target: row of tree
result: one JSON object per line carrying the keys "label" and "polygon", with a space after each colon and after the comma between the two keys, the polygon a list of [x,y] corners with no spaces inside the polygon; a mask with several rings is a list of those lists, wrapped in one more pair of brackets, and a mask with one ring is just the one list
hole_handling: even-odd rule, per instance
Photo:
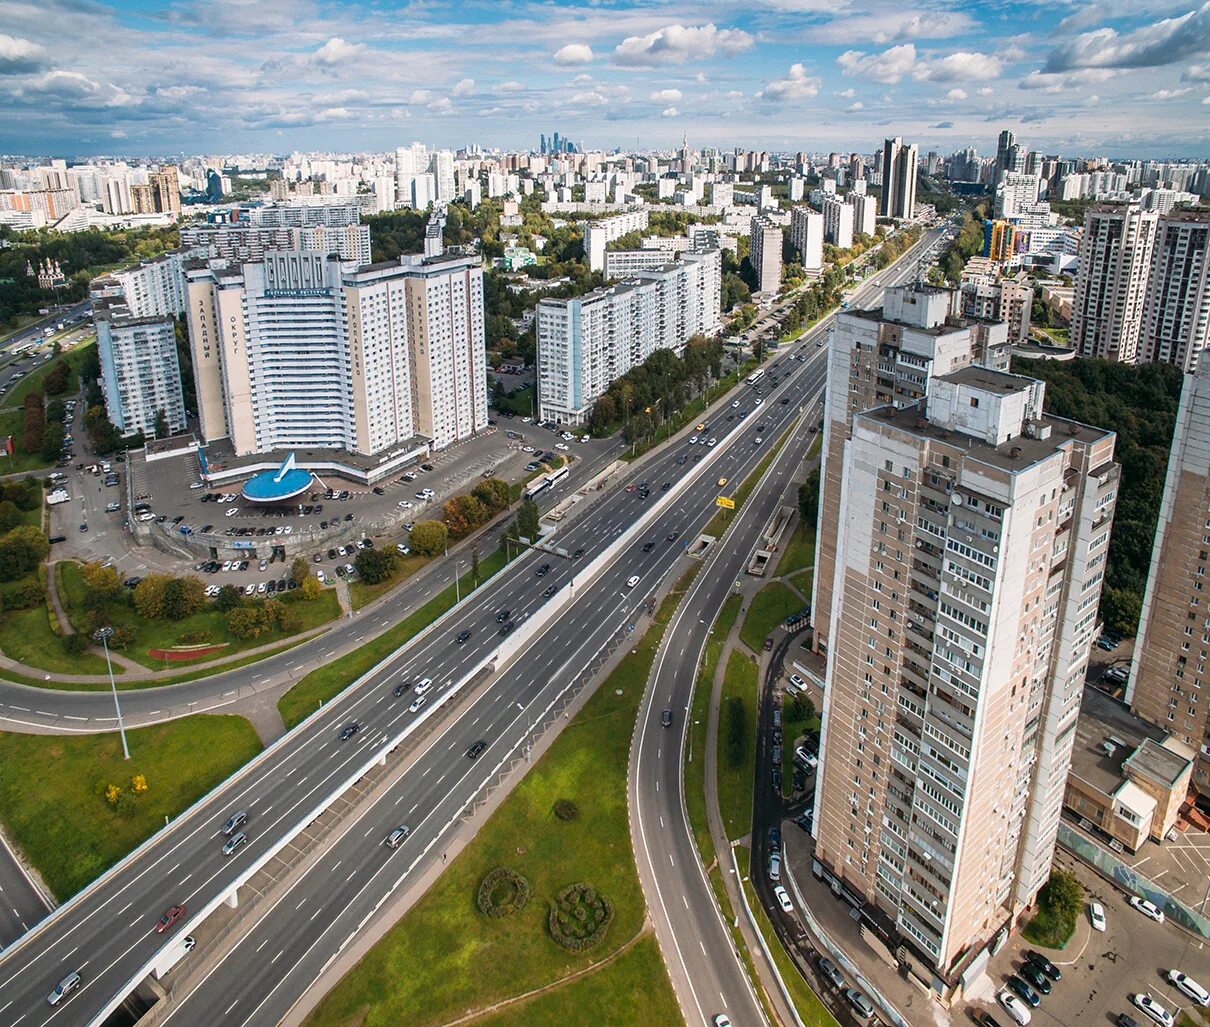
{"label": "row of tree", "polygon": [[510,506],[510,496],[508,483],[495,477],[479,481],[469,493],[453,497],[445,502],[443,508],[444,519],[450,536],[456,539],[464,537]]}

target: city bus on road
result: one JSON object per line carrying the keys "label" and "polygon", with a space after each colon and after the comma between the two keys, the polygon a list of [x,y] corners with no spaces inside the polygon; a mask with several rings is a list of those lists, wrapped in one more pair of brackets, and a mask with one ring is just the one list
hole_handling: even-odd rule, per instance
{"label": "city bus on road", "polygon": [[568,478],[570,472],[569,467],[565,465],[547,475],[548,486],[552,488]]}
{"label": "city bus on road", "polygon": [[746,382],[750,387],[760,382],[765,377],[765,370],[762,368],[755,370],[746,380]]}

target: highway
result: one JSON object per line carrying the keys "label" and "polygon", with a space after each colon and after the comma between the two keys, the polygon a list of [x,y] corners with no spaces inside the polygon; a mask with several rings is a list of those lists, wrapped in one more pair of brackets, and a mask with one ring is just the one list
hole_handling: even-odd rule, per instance
{"label": "highway", "polygon": [[[529,552],[357,685],[331,703],[0,956],[0,1025],[84,1024],[110,1010],[170,940],[191,928],[196,911],[220,900],[249,868],[289,838],[416,716],[390,690],[396,682],[432,677],[431,706],[490,656],[500,641],[494,614],[505,607],[520,624],[549,600],[541,594],[550,583],[571,589],[572,574],[651,511],[657,516],[643,537],[657,543],[653,553],[644,553],[638,538],[590,583],[575,584],[574,599],[537,642],[527,647],[481,698],[429,742],[391,797],[358,812],[333,848],[299,886],[301,902],[279,902],[257,926],[284,944],[241,943],[238,966],[221,966],[172,1019],[177,1023],[213,1024],[219,1000],[222,1023],[274,1022],[362,919],[437,844],[450,820],[493,777],[492,767],[520,742],[533,720],[613,636],[633,620],[633,612],[680,554],[681,544],[665,540],[674,529],[689,539],[713,516],[717,476],[741,481],[796,414],[807,366],[798,364],[766,398],[759,414],[715,425],[718,448],[696,447],[683,466],[675,463],[686,447],[673,445],[636,471],[653,486],[649,500],[616,486],[558,536],[567,551],[586,548],[581,564]],[[249,810],[248,844],[231,857],[221,855],[221,823],[237,807]],[[54,1010],[45,1001],[55,982],[74,969],[83,974],[83,987]],[[174,934],[155,935],[154,922],[168,905],[184,901],[191,911]],[[401,848],[392,854],[381,843],[387,831],[404,818],[414,830]],[[465,759],[465,747],[480,736],[490,744],[476,762]],[[345,743],[337,738],[343,724],[359,722],[362,730]],[[569,654],[552,675],[551,653]],[[553,566],[542,579],[534,571],[544,561]],[[465,645],[453,641],[463,629],[472,633]],[[640,576],[639,587],[626,587],[631,575]]]}

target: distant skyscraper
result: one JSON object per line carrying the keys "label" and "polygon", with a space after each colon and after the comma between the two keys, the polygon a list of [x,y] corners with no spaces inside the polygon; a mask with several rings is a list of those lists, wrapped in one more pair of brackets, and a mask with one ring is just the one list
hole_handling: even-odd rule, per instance
{"label": "distant skyscraper", "polygon": [[996,174],[996,181],[998,181],[1000,174],[1009,169],[1009,150],[1015,146],[1015,136],[1012,130],[1001,130],[998,139],[995,170]]}
{"label": "distant skyscraper", "polygon": [[1087,211],[1079,249],[1079,264],[1072,310],[1071,343],[1079,355],[1133,363],[1137,360],[1146,286],[1151,265],[1158,215],[1128,204],[1095,206]]}
{"label": "distant skyscraper", "polygon": [[1144,305],[1140,352],[1142,360],[1169,362],[1190,371],[1196,366],[1200,352],[1210,343],[1210,212],[1189,210],[1175,212],[1159,218]]}
{"label": "distant skyscraper", "polygon": [[1210,514],[1210,350],[1197,355],[1194,374],[1186,376],[1178,411],[1132,666],[1126,694],[1134,713],[1170,732],[1198,753],[1192,781],[1201,793],[1210,795],[1210,673],[1206,670],[1210,648],[1210,613],[1205,585],[1210,574],[1210,552],[1206,524]]}
{"label": "distant skyscraper", "polygon": [[914,212],[916,191],[918,152],[916,144],[905,145],[899,137],[884,141],[882,168],[883,215],[899,219],[911,218]]}

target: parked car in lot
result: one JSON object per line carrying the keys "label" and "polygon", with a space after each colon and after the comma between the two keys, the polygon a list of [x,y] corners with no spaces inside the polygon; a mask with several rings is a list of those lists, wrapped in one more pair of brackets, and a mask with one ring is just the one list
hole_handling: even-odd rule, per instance
{"label": "parked car in lot", "polygon": [[1052,986],[1048,977],[1035,965],[1027,960],[1022,963],[1019,969],[1019,974],[1034,989],[1043,996],[1050,994],[1052,990]]}
{"label": "parked car in lot", "polygon": [[1015,1023],[1024,1027],[1032,1022],[1032,1014],[1029,1007],[1019,998],[1010,991],[1004,990],[997,995],[998,1001]]}
{"label": "parked car in lot", "polygon": [[825,957],[819,957],[817,964],[821,976],[835,987],[839,989],[843,989],[846,983],[845,979],[840,971],[832,961]]}
{"label": "parked car in lot", "polygon": [[779,853],[773,853],[768,857],[767,872],[770,880],[776,882],[780,880],[780,872],[781,858]]}
{"label": "parked car in lot", "polygon": [[779,885],[773,889],[774,896],[780,907],[783,912],[791,915],[794,911],[793,904],[783,886]]}
{"label": "parked car in lot", "polygon": [[1104,908],[1100,903],[1093,902],[1089,904],[1089,912],[1090,922],[1093,929],[1099,932],[1106,932],[1107,925]]}
{"label": "parked car in lot", "polygon": [[1053,981],[1058,983],[1062,978],[1062,974],[1059,968],[1041,953],[1031,950],[1026,952],[1025,957],[1029,962],[1038,967],[1038,969]]}
{"label": "parked car in lot", "polygon": [[1175,1020],[1172,1014],[1161,1004],[1149,994],[1136,994],[1130,995],[1130,1001],[1146,1015],[1161,1027],[1174,1027]]}
{"label": "parked car in lot", "polygon": [[1210,993],[1196,981],[1183,972],[1173,969],[1168,969],[1164,975],[1165,979],[1199,1006],[1206,1007],[1210,1006]]}
{"label": "parked car in lot", "polygon": [[1031,1007],[1037,1007],[1040,1003],[1040,997],[1026,981],[1014,974],[1010,974],[1006,979],[1006,983],[1009,989]]}
{"label": "parked car in lot", "polygon": [[874,1007],[868,998],[861,992],[853,988],[849,988],[843,993],[858,1019],[867,1020],[871,1019],[874,1014]]}

